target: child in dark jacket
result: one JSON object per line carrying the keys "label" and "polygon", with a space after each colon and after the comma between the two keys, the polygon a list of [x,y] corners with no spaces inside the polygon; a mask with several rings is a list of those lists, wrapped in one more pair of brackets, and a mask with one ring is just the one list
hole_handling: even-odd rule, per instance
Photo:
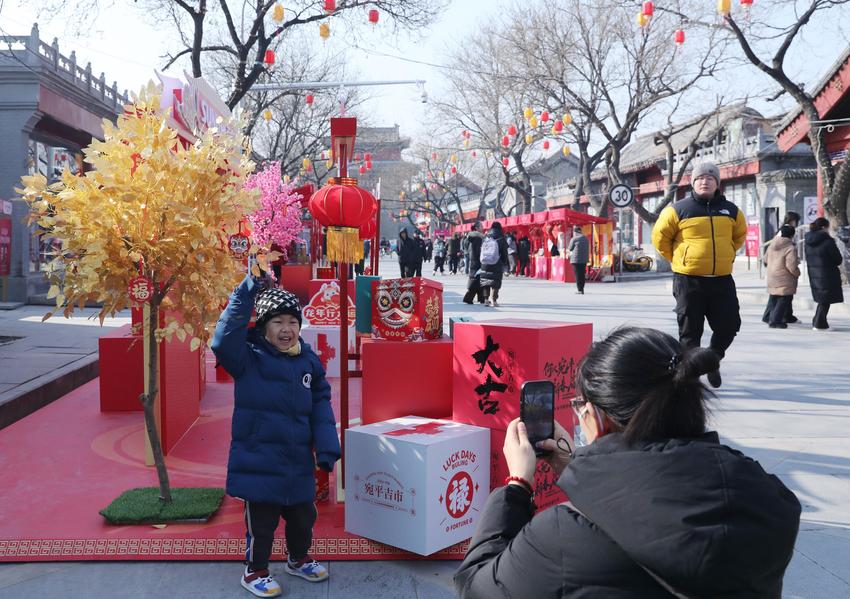
{"label": "child in dark jacket", "polygon": [[[281,594],[281,587],[270,574],[268,569],[274,535],[281,516],[285,521],[285,535],[289,554],[285,571],[315,583],[327,579],[327,570],[308,556],[316,516],[314,463],[330,473],[341,454],[331,402],[331,389],[318,356],[300,339],[301,309],[297,297],[282,289],[270,289],[260,292],[260,281],[248,276],[234,291],[217,325],[212,348],[219,362],[235,380],[235,401],[227,478],[227,493],[245,502],[246,541],[246,567],[241,579],[242,586],[258,597],[272,597]],[[248,326],[256,299],[257,324],[250,332]]]}

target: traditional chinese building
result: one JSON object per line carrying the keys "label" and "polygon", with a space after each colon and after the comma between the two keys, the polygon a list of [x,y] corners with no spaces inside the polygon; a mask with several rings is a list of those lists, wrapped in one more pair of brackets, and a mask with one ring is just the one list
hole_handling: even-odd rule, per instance
{"label": "traditional chinese building", "polygon": [[29,36],[2,36],[0,42],[9,49],[0,54],[0,178],[0,221],[11,221],[9,251],[5,264],[0,263],[0,302],[25,302],[37,298],[48,290],[42,271],[48,260],[51,242],[49,238],[39,237],[37,228],[26,225],[28,208],[24,201],[15,199],[14,187],[20,187],[21,175],[40,173],[50,181],[56,180],[65,167],[76,173],[83,170],[82,149],[91,143],[92,138],[102,138],[102,119],[106,118],[114,121],[128,101],[127,92],[119,93],[116,82],[108,86],[105,74],[95,75],[90,64],[81,69],[72,50],[68,57],[60,53],[56,38],[50,45],[40,39],[38,27],[34,25]]}

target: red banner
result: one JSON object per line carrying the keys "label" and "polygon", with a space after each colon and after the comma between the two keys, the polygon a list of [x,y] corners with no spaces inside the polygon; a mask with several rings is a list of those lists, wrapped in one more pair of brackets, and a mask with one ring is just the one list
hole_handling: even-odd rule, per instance
{"label": "red banner", "polygon": [[749,224],[747,227],[747,231],[745,245],[746,256],[751,257],[759,257],[760,229],[759,224]]}
{"label": "red banner", "polygon": [[0,276],[9,276],[11,268],[11,249],[12,223],[11,219],[5,218],[0,218]]}

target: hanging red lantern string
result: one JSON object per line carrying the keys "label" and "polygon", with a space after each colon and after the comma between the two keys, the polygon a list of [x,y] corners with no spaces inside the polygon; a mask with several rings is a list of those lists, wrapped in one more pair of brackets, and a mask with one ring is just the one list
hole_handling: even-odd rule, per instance
{"label": "hanging red lantern string", "polygon": [[367,160],[365,163],[365,166],[367,170],[372,170],[372,164],[371,160]]}
{"label": "hanging red lantern string", "polygon": [[452,166],[451,169],[451,174],[457,174],[457,168],[456,166]]}
{"label": "hanging red lantern string", "polygon": [[368,163],[372,161],[372,155],[370,152],[366,152],[365,154],[364,152],[364,160]]}
{"label": "hanging red lantern string", "polygon": [[553,131],[556,133],[560,133],[563,131],[564,125],[562,121],[555,121],[554,125],[553,126]]}
{"label": "hanging red lantern string", "polygon": [[505,157],[502,160],[502,164],[506,169],[509,165],[509,158]]}
{"label": "hanging red lantern string", "polygon": [[642,7],[642,14],[647,17],[650,18],[654,15],[654,5],[652,1],[646,0],[648,1],[643,2]]}
{"label": "hanging red lantern string", "polygon": [[379,11],[376,9],[370,9],[368,13],[368,18],[369,22],[375,25],[378,23],[379,19]]}
{"label": "hanging red lantern string", "polygon": [[547,111],[543,111],[540,116],[540,121],[544,123],[548,122],[550,117],[550,115]]}
{"label": "hanging red lantern string", "polygon": [[308,106],[312,106],[314,102],[314,95],[312,94],[307,94],[305,98],[305,101]]}
{"label": "hanging red lantern string", "polygon": [[508,135],[513,137],[517,135],[517,129],[516,125],[511,125],[509,126],[507,131]]}
{"label": "hanging red lantern string", "polygon": [[679,47],[684,44],[685,40],[685,31],[682,29],[677,29],[674,34],[674,40],[678,48]]}
{"label": "hanging red lantern string", "polygon": [[326,12],[334,12],[336,9],[336,0],[324,0],[324,8]]}
{"label": "hanging red lantern string", "polygon": [[550,146],[550,142],[548,140],[544,140],[542,146],[544,150],[548,150]]}
{"label": "hanging red lantern string", "polygon": [[264,56],[264,63],[270,67],[274,65],[275,61],[275,52],[270,49],[266,49]]}
{"label": "hanging red lantern string", "polygon": [[375,214],[377,204],[373,196],[367,191],[357,186],[357,179],[341,178],[331,178],[326,185],[313,194],[309,202],[309,211],[320,223],[328,228],[327,237],[327,256],[332,262],[355,263],[363,258],[363,246],[359,235],[360,227]]}
{"label": "hanging red lantern string", "polygon": [[366,173],[366,169],[365,165],[360,165],[358,170],[361,175],[365,174]]}
{"label": "hanging red lantern string", "polygon": [[502,145],[506,147],[508,147],[510,144],[510,138],[507,136],[503,136],[502,141]]}

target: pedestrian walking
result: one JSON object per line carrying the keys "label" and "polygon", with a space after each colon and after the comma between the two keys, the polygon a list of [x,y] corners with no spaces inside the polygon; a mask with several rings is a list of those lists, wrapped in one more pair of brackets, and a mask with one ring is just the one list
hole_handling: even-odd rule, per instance
{"label": "pedestrian walking", "polygon": [[569,243],[568,250],[570,263],[574,271],[577,291],[578,294],[584,294],[587,265],[589,258],[589,242],[586,236],[584,235],[580,226],[573,227],[573,235]]}
{"label": "pedestrian walking", "polygon": [[448,241],[448,248],[449,270],[451,274],[457,274],[459,261],[462,255],[461,250],[461,237],[459,232],[455,232]]}
{"label": "pedestrian walking", "polygon": [[439,269],[441,275],[445,275],[444,269],[444,265],[447,249],[447,245],[442,236],[439,236],[434,244],[433,250],[434,254],[434,268],[433,273],[435,276]]}
{"label": "pedestrian walking", "polygon": [[411,276],[421,277],[422,273],[423,259],[424,261],[426,250],[426,244],[419,229],[415,229],[413,241],[415,242],[416,250],[414,264],[414,272]]}
{"label": "pedestrian walking", "polygon": [[415,272],[419,247],[413,239],[409,236],[407,228],[402,228],[399,233],[397,244],[397,251],[401,276],[402,278],[414,276]]}
{"label": "pedestrian walking", "polygon": [[[282,594],[280,585],[268,571],[275,531],[281,518],[285,520],[285,534],[288,556],[284,571],[315,583],[328,579],[327,569],[308,556],[317,514],[315,503],[315,464],[330,473],[341,454],[331,402],[331,389],[319,358],[299,336],[302,320],[300,304],[294,294],[282,289],[261,290],[261,281],[248,275],[234,291],[217,325],[212,347],[218,361],[236,381],[231,443],[227,471],[227,493],[244,501],[247,545],[241,585],[256,596],[271,597]],[[256,299],[256,327],[248,329]]]}
{"label": "pedestrian walking", "polygon": [[530,239],[526,236],[522,236],[517,245],[517,255],[519,262],[519,275],[529,277],[529,272],[531,248]]}
{"label": "pedestrian walking", "polygon": [[770,328],[786,328],[789,321],[790,307],[797,288],[798,279],[800,275],[798,254],[793,239],[795,232],[794,227],[786,224],[781,227],[779,236],[771,240],[764,257],[764,262],[767,267],[767,283],[769,298],[763,317],[763,321],[768,323]]}
{"label": "pedestrian walking", "polygon": [[[673,287],[680,341],[689,348],[700,346],[706,318],[712,330],[710,348],[722,359],[741,327],[740,310],[732,272],[736,253],[745,243],[747,225],[743,213],[720,193],[720,171],[714,163],[704,162],[694,166],[691,176],[693,189],[682,199],[665,208],[653,228],[651,241],[661,255],[671,262],[673,273]],[[707,379],[712,386],[719,387],[722,381],[719,370],[707,374]]]}
{"label": "pedestrian walking", "polygon": [[517,271],[517,265],[518,261],[517,256],[517,245],[514,234],[513,232],[509,232],[505,235],[506,239],[508,256],[508,266],[507,273],[516,275]]}
{"label": "pedestrian walking", "polygon": [[482,243],[480,254],[480,284],[483,290],[484,304],[497,307],[504,272],[508,265],[508,252],[507,243],[500,223],[497,221],[492,224]]}
{"label": "pedestrian walking", "polygon": [[810,231],[806,233],[804,240],[807,270],[813,298],[817,305],[812,325],[814,330],[825,330],[829,329],[827,317],[831,304],[844,302],[839,266],[844,261],[835,241],[829,234],[829,222],[826,218],[820,217],[810,224]]}
{"label": "pedestrian walking", "polygon": [[430,237],[425,237],[423,241],[424,243],[424,262],[431,262],[433,255],[433,243]]}
{"label": "pedestrian walking", "polygon": [[484,237],[480,231],[481,226],[480,222],[475,222],[472,226],[472,230],[465,236],[466,246],[466,250],[464,255],[468,276],[467,291],[462,300],[468,304],[473,304],[476,298],[483,304],[484,300],[479,271],[481,267],[480,257],[481,249]]}
{"label": "pedestrian walking", "polygon": [[[487,499],[466,555],[453,579],[460,599],[611,597],[781,597],[784,574],[792,557],[802,509],[794,493],[756,461],[721,443],[717,432],[707,431],[706,391],[698,377],[719,367],[718,355],[704,348],[688,348],[665,333],[650,329],[624,328],[593,344],[578,369],[576,399],[572,402],[586,446],[576,448],[566,430],[556,421],[554,438],[543,441],[535,448],[529,442],[525,425],[518,418],[509,424],[503,448],[510,476]],[[532,483],[538,462],[534,449],[548,452],[544,459],[569,501],[535,514]]]}

